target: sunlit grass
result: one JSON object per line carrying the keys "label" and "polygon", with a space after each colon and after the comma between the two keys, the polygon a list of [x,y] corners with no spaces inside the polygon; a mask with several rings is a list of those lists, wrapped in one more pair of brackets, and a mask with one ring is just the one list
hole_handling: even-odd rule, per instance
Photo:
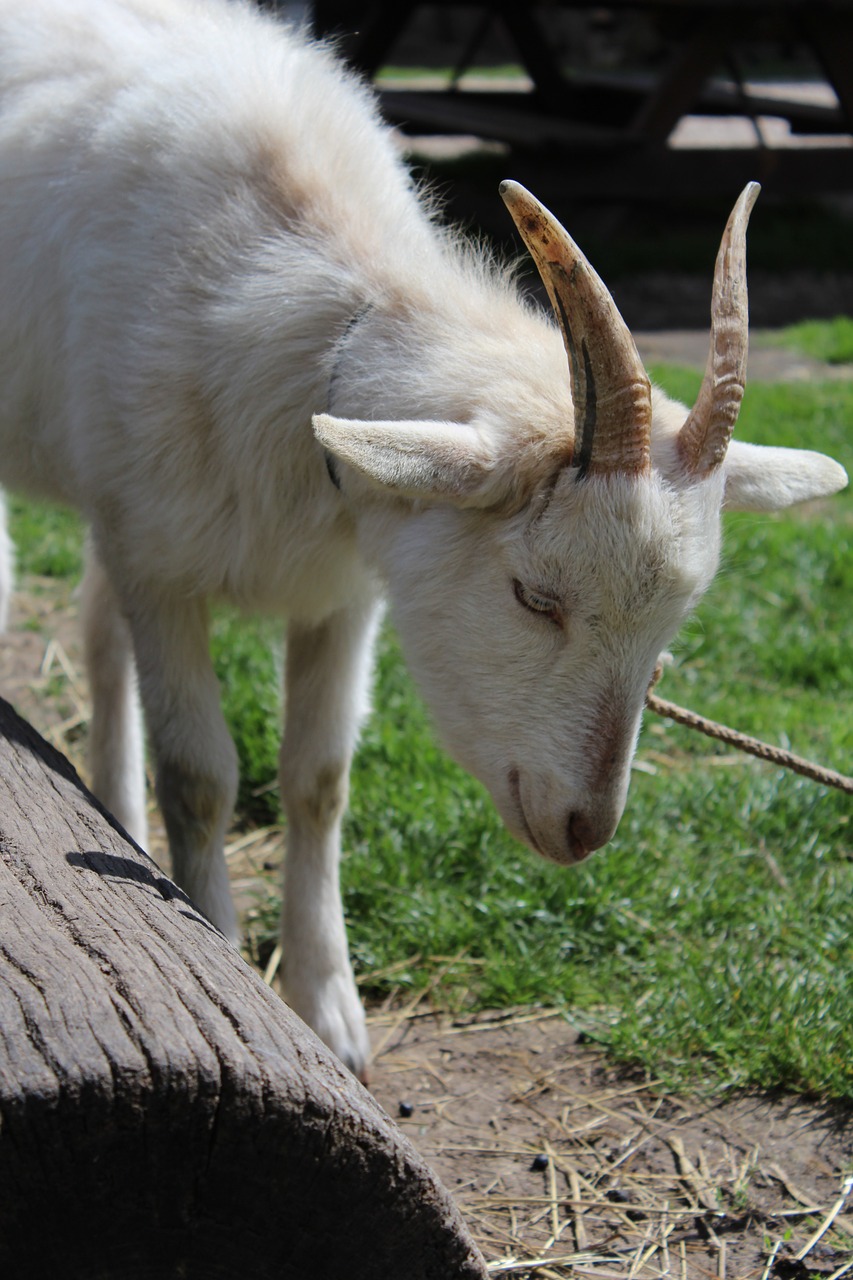
{"label": "sunlit grass", "polygon": [[776,344],[797,349],[814,358],[832,364],[853,363],[853,317],[838,316],[830,321],[806,320],[779,331],[772,339]]}
{"label": "sunlit grass", "polygon": [[46,577],[78,578],[82,570],[82,550],[83,540],[81,524],[77,513],[48,504],[25,500],[11,494],[8,499],[9,522],[15,548],[16,573]]}

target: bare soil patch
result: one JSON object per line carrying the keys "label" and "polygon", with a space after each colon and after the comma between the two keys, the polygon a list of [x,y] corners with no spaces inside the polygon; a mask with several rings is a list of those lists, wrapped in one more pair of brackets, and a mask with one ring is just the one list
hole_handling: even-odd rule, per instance
{"label": "bare soil patch", "polygon": [[[369,1017],[375,1057],[370,1087],[454,1194],[494,1274],[544,1277],[595,1276],[602,1280],[670,1276],[690,1280],[797,1280],[853,1274],[853,1113],[794,1098],[751,1095],[720,1100],[667,1095],[653,1082],[614,1067],[600,1048],[588,1042],[555,1010],[510,1010],[457,1018],[428,1009],[420,998],[412,1006],[375,1009]],[[68,755],[85,777],[85,737],[89,713],[74,599],[64,584],[31,579],[19,585],[10,633],[0,645],[0,692]],[[227,852],[234,895],[244,909],[255,899],[262,869],[281,860],[281,832],[273,829],[233,835]],[[162,824],[151,809],[151,854],[168,871]]]}
{"label": "bare soil patch", "polygon": [[455,1196],[494,1273],[530,1275],[530,1259],[541,1259],[535,1276],[658,1277],[836,1277],[853,1272],[853,1217],[839,1212],[829,1228],[817,1236],[839,1201],[853,1152],[851,1114],[790,1098],[745,1095],[723,1101],[665,1095],[651,1082],[614,1068],[597,1046],[578,1042],[578,1034],[557,1011],[527,1010],[483,1014],[459,1020],[435,1014],[389,1010],[371,1016],[375,1062],[370,1084],[379,1101],[403,1128]]}

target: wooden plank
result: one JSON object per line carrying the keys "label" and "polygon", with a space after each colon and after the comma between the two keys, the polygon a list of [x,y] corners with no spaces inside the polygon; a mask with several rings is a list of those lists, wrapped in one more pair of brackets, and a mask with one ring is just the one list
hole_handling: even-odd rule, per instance
{"label": "wooden plank", "polygon": [[128,1277],[238,1280],[246,1275],[271,1280],[386,1280],[391,1276],[437,1280],[486,1280],[486,1268],[449,1196],[374,1100],[247,965],[186,897],[124,834],[87,792],[67,761],[0,701],[0,1276],[116,1280]]}
{"label": "wooden plank", "polygon": [[472,134],[479,137],[498,139],[521,149],[540,148],[553,145],[603,147],[609,143],[625,146],[623,130],[575,122],[539,109],[533,95],[493,95],[436,93],[392,90],[382,90],[379,95],[386,119],[411,133]]}
{"label": "wooden plank", "polygon": [[620,203],[636,200],[658,201],[664,194],[673,207],[683,200],[718,198],[722,190],[737,192],[750,180],[759,180],[767,193],[799,200],[805,192],[835,192],[839,194],[853,192],[853,147],[809,149],[777,149],[741,148],[729,150],[655,148],[607,155],[575,152],[557,167],[548,155],[520,154],[507,158],[504,168],[517,180],[535,190],[544,203],[556,209],[580,200]]}
{"label": "wooden plank", "polygon": [[[534,145],[551,140],[601,142],[628,141],[627,128],[653,90],[653,80],[647,76],[615,77],[591,76],[567,84],[559,110],[544,105],[536,92],[486,89],[455,90],[412,88],[380,88],[379,92],[386,117],[411,133],[426,132],[469,133],[518,145]],[[803,135],[849,134],[839,107],[749,92],[747,102],[751,116],[771,116],[787,120],[793,132]],[[744,114],[744,101],[739,89],[717,81],[707,82],[690,109],[691,114],[714,116],[736,116]]]}
{"label": "wooden plank", "polygon": [[837,96],[847,132],[853,133],[853,8],[849,7],[842,11],[806,6],[800,19],[825,70],[827,77]]}
{"label": "wooden plank", "polygon": [[732,43],[733,35],[728,25],[720,22],[716,15],[704,14],[690,26],[672,59],[655,86],[634,117],[629,130],[632,137],[664,142],[682,117],[689,113],[701,94],[706,81],[717,68]]}

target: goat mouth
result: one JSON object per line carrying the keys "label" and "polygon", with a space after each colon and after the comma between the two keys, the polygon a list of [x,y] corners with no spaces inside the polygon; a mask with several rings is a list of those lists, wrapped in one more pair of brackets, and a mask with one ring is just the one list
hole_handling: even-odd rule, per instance
{"label": "goat mouth", "polygon": [[574,866],[587,858],[604,842],[596,843],[592,840],[582,838],[587,833],[580,833],[574,829],[574,825],[583,825],[581,820],[570,813],[568,822],[566,843],[555,848],[552,844],[544,848],[542,842],[534,836],[526,814],[521,796],[520,781],[520,769],[514,768],[509,771],[507,778],[515,820],[515,834],[520,837],[541,857],[562,866]]}
{"label": "goat mouth", "polygon": [[508,779],[509,789],[515,812],[519,820],[520,828],[527,843],[542,857],[546,857],[539,843],[534,836],[527,820],[520,794],[520,771],[516,768],[509,770]]}

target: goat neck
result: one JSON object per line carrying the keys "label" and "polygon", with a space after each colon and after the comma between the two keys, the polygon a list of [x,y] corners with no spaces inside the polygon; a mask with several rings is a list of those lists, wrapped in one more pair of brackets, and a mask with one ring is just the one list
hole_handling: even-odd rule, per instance
{"label": "goat neck", "polygon": [[632,337],[604,283],[558,220],[517,182],[503,182],[500,193],[541,275],[563,336],[569,364],[575,424],[575,452],[573,463],[582,475],[615,473],[641,475],[650,472],[651,386]]}

